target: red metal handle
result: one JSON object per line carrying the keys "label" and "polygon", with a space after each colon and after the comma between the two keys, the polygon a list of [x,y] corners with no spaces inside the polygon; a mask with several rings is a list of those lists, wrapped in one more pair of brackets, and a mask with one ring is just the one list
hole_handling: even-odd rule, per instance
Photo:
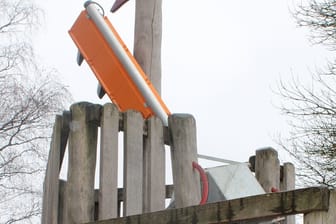
{"label": "red metal handle", "polygon": [[192,162],[192,165],[194,169],[198,170],[198,171],[200,174],[202,185],[202,197],[200,202],[200,206],[201,205],[205,204],[208,198],[209,189],[208,186],[208,180],[206,174],[204,170],[198,163],[194,162]]}

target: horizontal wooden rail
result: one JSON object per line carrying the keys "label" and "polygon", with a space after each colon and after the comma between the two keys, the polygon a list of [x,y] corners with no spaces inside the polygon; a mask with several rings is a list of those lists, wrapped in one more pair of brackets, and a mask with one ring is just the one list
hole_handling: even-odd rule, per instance
{"label": "horizontal wooden rail", "polygon": [[290,215],[322,211],[328,211],[329,207],[329,199],[331,194],[334,196],[336,192],[325,188],[314,187],[312,188],[308,188],[284,192],[265,194],[227,201],[225,201],[203,205],[186,207],[184,208],[166,210],[150,213],[125,217],[102,221],[92,222],[88,224],[143,224],[154,223],[158,224],[179,223],[191,223],[195,224],[216,223],[228,223],[234,221],[243,221],[267,218],[271,218]]}

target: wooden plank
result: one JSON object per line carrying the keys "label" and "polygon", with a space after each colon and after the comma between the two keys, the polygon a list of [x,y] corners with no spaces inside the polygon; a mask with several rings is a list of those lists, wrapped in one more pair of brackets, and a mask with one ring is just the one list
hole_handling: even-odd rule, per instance
{"label": "wooden plank", "polygon": [[134,44],[134,56],[139,64],[150,80],[160,95],[161,91],[161,50],[162,28],[162,0],[136,0],[135,21]]}
{"label": "wooden plank", "polygon": [[[183,208],[167,210],[120,218],[98,222],[93,222],[90,224],[142,224],[153,223],[160,224],[183,223],[195,223],[199,224],[218,223],[228,223],[258,219],[263,218],[272,218],[280,216],[306,213],[314,211],[327,211],[329,207],[329,197],[330,191],[326,188],[319,188],[308,188],[285,192],[272,193],[225,201],[203,205],[193,206]],[[313,222],[317,224],[322,222]],[[332,221],[328,223],[333,223]]]}
{"label": "wooden plank", "polygon": [[168,117],[168,121],[171,139],[171,156],[172,164],[173,180],[175,188],[174,197],[175,195],[175,206],[178,208],[199,204],[201,199],[200,186],[200,178],[198,172],[193,170],[192,165],[193,161],[197,162],[197,151],[196,128],[196,124],[195,120],[191,115],[185,114],[174,114]]}
{"label": "wooden plank", "polygon": [[68,140],[70,127],[69,128],[70,122],[70,111],[64,111],[62,115],[62,127],[61,136],[60,161],[60,169],[61,169],[64,156]]}
{"label": "wooden plank", "polygon": [[59,183],[59,205],[58,220],[59,220],[58,224],[66,224],[66,219],[67,209],[66,204],[67,206],[66,199],[66,190],[67,182],[65,180],[61,180],[60,178]]}
{"label": "wooden plank", "polygon": [[280,189],[280,165],[277,151],[272,148],[264,148],[266,149],[261,149],[256,151],[255,167],[255,174],[256,178],[259,182],[266,192],[271,192],[272,187],[273,188]]}
{"label": "wooden plank", "polygon": [[335,190],[331,190],[330,193],[329,203],[329,207],[328,211],[322,211],[312,212],[305,214],[304,219],[304,224],[332,224],[336,222],[336,192]]}
{"label": "wooden plank", "polygon": [[[291,163],[284,163],[282,167],[281,168],[281,175],[279,175],[283,178],[280,178],[280,190],[283,191],[294,190],[295,188],[295,168],[293,164]],[[285,219],[285,220],[284,224],[295,224],[295,216],[287,216]]]}
{"label": "wooden plank", "polygon": [[100,113],[100,108],[101,106],[83,102],[81,103],[73,104],[70,108],[71,114],[71,118],[69,140],[69,159],[66,192],[66,200],[67,214],[65,214],[66,224],[81,223],[94,220],[94,182],[96,158],[97,136]]}
{"label": "wooden plank", "polygon": [[119,112],[115,105],[109,103],[104,105],[102,112],[101,122],[101,126],[100,159],[100,168],[99,201],[99,220],[114,218],[118,216],[118,160],[118,142],[119,120]]}
{"label": "wooden plank", "polygon": [[152,212],[162,210],[165,208],[165,151],[163,135],[163,127],[162,123],[160,119],[156,117],[153,117],[146,121],[147,135],[144,140],[144,172],[143,185],[144,189],[143,206],[143,212]]}
{"label": "wooden plank", "polygon": [[128,215],[141,214],[143,209],[143,154],[143,120],[142,115],[138,112],[132,111],[128,111],[124,113],[124,147],[124,198],[123,209],[124,215]]}
{"label": "wooden plank", "polygon": [[57,115],[55,119],[51,141],[46,173],[44,182],[43,197],[42,215],[41,224],[57,224],[58,222],[59,190],[59,173],[60,167],[61,145],[62,119],[61,116]]}

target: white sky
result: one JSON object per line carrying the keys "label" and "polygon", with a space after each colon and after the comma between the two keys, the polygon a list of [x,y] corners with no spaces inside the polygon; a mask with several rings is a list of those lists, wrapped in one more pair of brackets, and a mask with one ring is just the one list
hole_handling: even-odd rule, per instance
{"label": "white sky", "polygon": [[[230,1],[218,0],[163,0],[162,82],[162,97],[173,113],[189,113],[195,115],[198,132],[198,153],[239,161],[247,161],[256,149],[268,146],[277,147],[273,139],[280,131],[285,135],[287,130],[285,119],[274,105],[279,103],[279,99],[272,91],[280,79],[289,80],[292,74],[297,75],[304,79],[310,79],[309,71],[324,65],[327,58],[331,53],[320,47],[312,46],[308,41],[308,31],[297,28],[290,14],[290,8],[302,1],[288,0],[234,0]],[[45,64],[58,70],[62,81],[69,87],[75,101],[88,101],[102,104],[110,99],[99,100],[96,94],[97,80],[86,64],[78,68],[76,62],[76,48],[67,32],[83,8],[84,1],[48,0],[36,0],[45,11],[45,23],[35,41],[36,49],[41,61]],[[97,0],[104,8],[110,19],[130,49],[133,48],[134,0],[130,1],[115,14],[109,12],[114,0]],[[283,152],[279,152],[283,161],[288,159]]]}

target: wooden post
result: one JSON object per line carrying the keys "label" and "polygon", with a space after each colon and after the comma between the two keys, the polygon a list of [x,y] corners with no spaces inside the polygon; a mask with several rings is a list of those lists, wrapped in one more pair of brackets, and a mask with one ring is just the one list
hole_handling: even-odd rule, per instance
{"label": "wooden post", "polygon": [[[161,50],[162,28],[162,0],[136,0],[134,43],[134,56],[152,83],[160,95],[161,93]],[[148,122],[148,135],[144,143],[144,178],[143,187],[144,191],[143,206],[144,212],[155,211],[164,209],[165,163],[165,159],[164,145],[161,134],[162,132],[162,123],[156,119],[150,119]]]}
{"label": "wooden post", "polygon": [[137,214],[141,214],[143,210],[143,168],[143,124],[144,124],[142,116],[139,112],[132,111],[128,111],[124,113],[124,176],[124,196],[123,211],[125,216]]}
{"label": "wooden post", "polygon": [[[295,188],[295,168],[293,164],[291,163],[284,163],[282,167],[281,168],[280,188],[281,191],[285,191],[294,190]],[[285,219],[285,220],[284,224],[295,224],[295,216],[291,215],[293,216],[287,216]]]}
{"label": "wooden post", "polygon": [[119,121],[119,112],[115,105],[109,103],[104,105],[102,113],[101,122],[101,131],[100,154],[100,173],[99,196],[99,220],[102,220],[110,218],[116,218],[118,215],[118,148],[118,143]]}
{"label": "wooden post", "polygon": [[334,190],[330,190],[329,202],[329,206],[328,211],[317,211],[308,213],[304,215],[304,224],[330,224],[335,223],[336,219],[336,191]]}
{"label": "wooden post", "polygon": [[274,188],[279,189],[280,187],[280,165],[277,151],[272,148],[264,148],[266,149],[261,149],[256,151],[255,170],[255,174],[257,179],[266,192],[271,192],[271,189]]}
{"label": "wooden post", "polygon": [[98,125],[100,114],[100,106],[83,102],[81,103],[73,104],[70,109],[71,113],[71,119],[69,139],[69,161],[67,182],[66,191],[66,200],[67,213],[65,219],[67,224],[83,223],[84,222],[93,221],[94,217],[94,183],[95,171],[96,157],[97,137]]}
{"label": "wooden post", "polygon": [[197,162],[197,152],[196,129],[196,124],[195,120],[191,115],[181,114],[174,114],[168,117],[168,122],[170,131],[171,143],[171,154],[172,162],[173,178],[175,189],[174,194],[175,200],[175,204],[176,208],[179,208],[199,204],[201,199],[200,186],[200,178],[198,172],[193,170],[192,165],[193,161]]}
{"label": "wooden post", "polygon": [[135,24],[134,41],[134,56],[139,64],[147,75],[154,86],[159,93],[161,93],[161,50],[162,28],[162,0],[136,0]]}
{"label": "wooden post", "polygon": [[44,183],[43,198],[42,217],[41,224],[58,224],[59,200],[59,173],[60,167],[61,145],[62,118],[62,117],[58,115],[55,120],[51,142],[49,155],[46,172]]}
{"label": "wooden post", "polygon": [[156,117],[151,117],[147,122],[147,135],[144,140],[144,179],[143,177],[144,196],[143,200],[144,204],[143,211],[146,212],[152,212],[165,209],[165,152],[163,134],[163,127],[162,123],[160,119]]}
{"label": "wooden post", "polygon": [[66,190],[67,182],[63,180],[60,179],[59,182],[59,207],[58,220],[58,224],[66,224],[67,220],[67,216],[66,218],[67,212],[67,207]]}

